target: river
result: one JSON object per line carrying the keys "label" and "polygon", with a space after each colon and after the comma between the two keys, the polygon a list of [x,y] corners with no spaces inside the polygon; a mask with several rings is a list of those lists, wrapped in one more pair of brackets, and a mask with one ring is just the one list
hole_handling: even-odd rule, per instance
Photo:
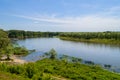
{"label": "river", "polygon": [[35,52],[34,52],[24,57],[22,57],[22,59],[30,61],[35,61],[41,58],[38,56],[40,56],[44,53],[49,51],[50,49],[54,48],[57,52],[60,55],[65,54],[67,55],[76,57],[81,58],[84,60],[92,61],[97,64],[103,64],[101,65],[107,64],[111,65],[115,67],[120,67],[120,46],[117,46],[102,44],[89,43],[81,42],[67,41],[59,39],[60,38],[29,38],[31,39],[19,40],[16,42],[21,46],[25,46],[26,48],[31,50],[34,49],[37,51]]}

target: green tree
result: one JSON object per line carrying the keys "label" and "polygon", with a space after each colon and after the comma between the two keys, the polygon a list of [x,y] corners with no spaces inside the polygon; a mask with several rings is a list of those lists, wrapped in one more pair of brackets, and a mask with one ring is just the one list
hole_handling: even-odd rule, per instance
{"label": "green tree", "polygon": [[57,53],[53,48],[49,51],[50,59],[56,59]]}
{"label": "green tree", "polygon": [[6,52],[6,49],[7,47],[10,43],[10,39],[8,38],[8,34],[4,31],[0,29],[0,56]]}
{"label": "green tree", "polygon": [[7,60],[10,60],[10,56],[14,53],[14,49],[12,45],[10,44],[6,47],[5,51],[6,57],[7,55]]}
{"label": "green tree", "polygon": [[6,48],[10,42],[10,41],[6,32],[0,29],[0,49]]}

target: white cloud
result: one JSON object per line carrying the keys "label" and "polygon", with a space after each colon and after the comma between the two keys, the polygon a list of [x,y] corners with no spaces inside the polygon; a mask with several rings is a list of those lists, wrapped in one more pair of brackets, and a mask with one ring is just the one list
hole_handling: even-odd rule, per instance
{"label": "white cloud", "polygon": [[[89,31],[93,31],[91,30],[95,31],[99,31],[110,30],[120,30],[120,18],[112,17],[103,17],[99,15],[100,16],[92,16],[76,17],[66,17],[60,18],[53,16],[55,17],[50,17],[48,16],[44,18],[45,17],[36,17],[28,16],[18,15],[14,15],[17,17],[28,19],[35,21],[33,22],[36,23],[41,26],[48,26],[46,27],[51,26],[62,27],[64,29],[69,29],[70,31],[74,30],[73,31],[77,30],[75,31],[86,31],[84,30]],[[41,22],[44,22],[42,25]]]}
{"label": "white cloud", "polygon": [[54,18],[48,17],[44,17],[46,18],[40,17],[34,17],[28,16],[18,15],[14,15],[14,16],[23,18],[37,21],[42,21],[46,22],[59,23],[71,23],[71,21],[66,19],[63,20],[63,19],[56,18],[52,17]]}

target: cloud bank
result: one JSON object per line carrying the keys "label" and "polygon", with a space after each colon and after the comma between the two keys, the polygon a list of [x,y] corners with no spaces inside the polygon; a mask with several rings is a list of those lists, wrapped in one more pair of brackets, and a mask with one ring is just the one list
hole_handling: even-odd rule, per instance
{"label": "cloud bank", "polygon": [[[50,26],[49,29],[51,26],[55,26],[57,29],[57,27],[61,27],[63,29],[69,29],[69,31],[86,31],[84,30],[89,31],[90,29],[90,31],[94,30],[92,31],[102,31],[109,30],[113,30],[113,31],[117,29],[118,30],[120,30],[120,18],[114,17],[110,17],[106,16],[108,17],[97,15],[98,16],[94,15],[96,16],[90,15],[92,16],[77,17],[59,17],[53,16],[55,17],[51,16],[53,17],[49,16],[39,17],[35,16],[31,16],[17,15],[13,15],[20,18],[28,19],[33,21],[33,24],[36,24],[40,26],[46,26],[44,27],[48,26],[46,27]],[[45,23],[47,24],[42,24],[42,22]]]}

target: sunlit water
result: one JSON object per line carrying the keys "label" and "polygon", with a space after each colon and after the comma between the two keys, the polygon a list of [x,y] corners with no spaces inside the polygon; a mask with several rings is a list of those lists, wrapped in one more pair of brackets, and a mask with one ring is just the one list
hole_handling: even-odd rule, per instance
{"label": "sunlit water", "polygon": [[41,56],[44,52],[48,52],[51,48],[54,48],[57,52],[59,55],[64,54],[71,56],[78,57],[78,58],[82,58],[84,60],[92,61],[98,64],[103,64],[101,65],[107,64],[118,67],[120,67],[120,47],[116,46],[101,44],[85,43],[81,42],[67,41],[61,40],[58,38],[33,38],[29,39],[21,40],[17,41],[19,45],[24,46],[27,48],[31,50],[34,49],[37,51],[35,52],[34,52],[24,57],[21,57],[24,59],[30,61],[35,61],[39,59],[40,59],[40,54]]}

